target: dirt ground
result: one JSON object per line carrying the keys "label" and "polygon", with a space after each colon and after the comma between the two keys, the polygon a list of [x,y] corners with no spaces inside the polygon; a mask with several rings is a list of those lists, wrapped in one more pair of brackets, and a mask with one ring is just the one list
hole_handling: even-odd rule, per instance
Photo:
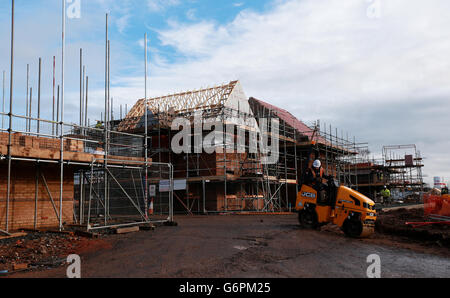
{"label": "dirt ground", "polygon": [[110,243],[102,239],[89,239],[77,236],[73,233],[69,233],[65,234],[53,232],[29,232],[26,236],[15,238],[0,240],[0,272],[5,271],[11,272],[16,271],[22,271],[26,268],[35,269],[45,269],[58,267],[65,264],[67,256],[74,253],[83,254],[102,249],[108,249],[111,247]]}
{"label": "dirt ground", "polygon": [[[450,277],[450,253],[448,248],[433,242],[426,242],[398,236],[377,233],[368,239],[352,239],[345,237],[340,230],[332,226],[323,227],[321,231],[303,229],[298,226],[296,215],[259,216],[244,216],[177,216],[178,227],[160,227],[155,230],[123,235],[111,235],[104,238],[90,240],[89,245],[95,246],[97,241],[102,241],[102,248],[81,252],[82,262],[82,277],[147,277],[151,278],[160,277],[240,278],[291,277],[365,277],[368,265],[367,257],[372,254],[379,254],[382,264],[382,277]],[[9,277],[41,277],[62,278],[66,276],[66,266],[62,266],[48,270],[37,270],[14,274]],[[104,241],[110,244],[105,246]]]}
{"label": "dirt ground", "polygon": [[431,220],[425,216],[423,208],[401,208],[395,210],[383,212],[380,213],[378,218],[377,227],[378,232],[384,234],[390,234],[402,236],[430,244],[436,244],[440,246],[450,248],[450,225],[437,224],[424,226],[406,225],[407,222],[412,223],[430,222]]}

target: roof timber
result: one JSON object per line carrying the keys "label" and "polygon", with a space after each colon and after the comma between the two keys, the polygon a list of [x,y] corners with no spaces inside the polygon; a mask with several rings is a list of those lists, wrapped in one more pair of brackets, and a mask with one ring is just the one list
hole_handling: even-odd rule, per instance
{"label": "roof timber", "polygon": [[[198,111],[219,110],[226,108],[231,108],[243,113],[253,115],[246,96],[239,81],[231,81],[230,83],[215,87],[198,90],[184,92],[160,97],[152,98],[147,100],[147,105],[149,112],[149,121],[156,120],[156,118],[169,118],[178,115],[184,115]],[[131,110],[119,126],[119,131],[126,131],[135,129],[139,127],[145,113],[145,99],[140,99]],[[255,121],[250,126],[257,126]],[[166,124],[172,122],[165,120]]]}
{"label": "roof timber", "polygon": [[[160,97],[152,98],[148,100],[148,107],[150,111],[157,112],[168,112],[172,109],[177,113],[190,112],[223,105],[229,97],[234,88],[239,81],[233,81],[228,84],[205,89],[191,91]],[[144,105],[145,99],[141,99],[134,107],[126,117],[138,117],[144,115]]]}

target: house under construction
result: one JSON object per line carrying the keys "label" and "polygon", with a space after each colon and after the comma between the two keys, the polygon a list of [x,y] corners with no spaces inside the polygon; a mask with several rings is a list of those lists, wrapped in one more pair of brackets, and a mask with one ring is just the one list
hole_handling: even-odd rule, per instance
{"label": "house under construction", "polygon": [[[185,213],[244,212],[252,211],[267,212],[292,210],[306,170],[314,158],[320,158],[326,170],[347,186],[358,186],[359,180],[357,157],[360,152],[360,144],[337,130],[317,122],[308,126],[287,111],[260,100],[246,96],[239,81],[214,87],[155,98],[139,100],[124,119],[114,120],[110,87],[110,43],[108,32],[108,14],[106,15],[105,58],[105,111],[95,127],[90,126],[88,116],[88,79],[80,48],[80,123],[66,123],[64,118],[65,30],[65,8],[63,14],[61,49],[61,89],[55,90],[56,57],[53,57],[53,114],[51,120],[41,119],[41,58],[39,58],[39,72],[37,94],[37,112],[29,80],[29,64],[27,68],[26,98],[14,99],[14,7],[13,5],[11,29],[11,60],[9,112],[1,111],[2,125],[0,132],[0,217],[0,233],[26,228],[37,229],[76,224],[89,230],[157,222],[171,222],[175,211]],[[408,154],[405,166],[399,165],[399,158],[387,156],[385,166],[393,177],[405,177],[410,167],[411,158]],[[147,42],[145,42],[145,94],[147,94]],[[26,101],[26,111],[15,110]],[[420,156],[412,155],[412,162],[421,162]],[[183,150],[174,149],[173,143]],[[411,179],[409,184],[418,185]]]}
{"label": "house under construction", "polygon": [[[3,174],[1,184],[5,196],[0,203],[0,230],[48,227],[65,224],[83,226],[89,230],[151,222],[173,220],[173,212],[193,214],[236,212],[275,212],[292,210],[306,170],[314,159],[321,158],[324,168],[341,182],[372,197],[372,189],[386,184],[406,188],[420,185],[422,161],[419,153],[400,158],[389,151],[397,148],[385,147],[386,164],[378,165],[360,162],[366,144],[359,144],[318,121],[310,127],[285,110],[255,98],[247,98],[239,81],[234,81],[224,85],[156,98],[139,100],[123,120],[113,120],[110,114],[95,127],[70,124],[11,114],[11,129],[4,128],[0,136],[1,166]],[[375,169],[381,181],[365,180],[366,166],[370,168],[369,178]],[[178,143],[185,151],[179,152],[172,147]],[[145,118],[145,102],[147,102],[147,130]],[[178,137],[180,131],[187,132],[187,136]],[[147,133],[147,155],[145,151],[145,133]]]}
{"label": "house under construction", "polygon": [[[175,184],[174,193],[174,207],[177,212],[202,213],[249,211],[274,212],[272,211],[292,210],[300,187],[302,174],[307,166],[308,154],[312,156],[309,160],[320,158],[324,160],[324,166],[343,181],[349,181],[350,168],[341,166],[355,155],[355,144],[333,134],[321,133],[318,122],[310,128],[287,111],[253,98],[248,99],[239,81],[234,81],[220,86],[154,98],[147,100],[149,144],[149,155],[153,161],[173,164]],[[145,131],[145,99],[140,99],[117,128],[121,132],[141,134]],[[170,148],[178,131],[174,131],[174,119],[187,119],[189,124],[189,140],[184,153],[177,154]],[[264,162],[268,159],[261,150],[253,151],[251,147],[256,143],[274,144],[277,139],[278,158],[273,162]],[[214,133],[211,153],[195,150],[196,139],[204,140]],[[213,123],[226,128],[212,132],[212,125],[198,129],[198,123]],[[159,180],[149,181],[157,186]],[[251,137],[256,134],[257,140]]]}
{"label": "house under construction", "polygon": [[424,160],[416,145],[397,145],[383,146],[382,159],[372,159],[365,157],[363,153],[359,155],[357,163],[354,165],[355,169],[355,174],[353,179],[359,191],[377,202],[381,202],[380,193],[385,186],[393,192],[394,199],[400,200],[411,199],[416,201],[420,199],[420,195],[424,190],[424,184],[422,170],[424,166]]}

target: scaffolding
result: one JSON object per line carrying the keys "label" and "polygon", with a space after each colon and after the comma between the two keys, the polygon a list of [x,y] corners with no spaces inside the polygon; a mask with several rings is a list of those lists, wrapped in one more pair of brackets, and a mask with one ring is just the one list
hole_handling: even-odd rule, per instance
{"label": "scaffolding", "polygon": [[389,188],[395,201],[407,200],[419,201],[424,188],[422,169],[424,167],[423,158],[415,145],[402,145],[384,146],[379,158],[371,157],[368,144],[356,144],[355,151],[357,155],[347,157],[346,163],[351,170],[349,178],[353,187],[376,202],[379,203],[383,202],[381,195],[381,190],[385,187]]}
{"label": "scaffolding", "polygon": [[[292,211],[300,187],[302,173],[305,169],[308,152],[313,151],[318,158],[324,159],[327,169],[344,183],[351,186],[352,162],[356,157],[359,144],[349,139],[345,139],[325,130],[321,130],[319,121],[311,126],[307,126],[285,111],[253,98],[247,99],[238,80],[228,84],[149,99],[147,105],[149,115],[147,122],[142,118],[145,111],[145,100],[139,100],[127,116],[119,125],[118,131],[141,134],[147,126],[149,137],[149,156],[155,161],[172,163],[174,167],[174,180],[185,182],[185,188],[174,191],[174,197],[178,206],[177,211],[190,214],[198,213],[233,212],[267,212]],[[189,145],[184,153],[176,154],[170,149],[176,131],[172,130],[173,120],[182,118],[189,124]],[[214,134],[214,153],[207,154],[201,150],[196,150],[196,138],[205,139],[212,131],[212,125],[205,128],[207,123],[215,123],[224,128]],[[264,163],[265,153],[259,149],[255,151],[251,150],[256,144],[273,144],[277,142],[278,160],[274,163]],[[251,134],[256,134],[257,138],[253,139]],[[214,192],[208,193],[213,188]]]}
{"label": "scaffolding", "polygon": [[[173,219],[172,194],[170,187],[173,183],[172,168],[170,164],[137,162],[133,164],[104,167],[102,159],[91,162],[90,169],[79,170],[77,177],[80,192],[78,198],[79,224],[87,226],[87,230],[95,230],[114,227],[120,227],[150,223],[164,223]],[[160,177],[165,179],[167,188],[163,189],[161,184],[152,184],[153,178]],[[145,188],[147,183],[150,189],[147,203]],[[124,161],[110,159],[110,163],[116,164]],[[107,194],[103,193],[106,188]],[[147,176],[144,174],[147,169]]]}
{"label": "scaffolding", "polygon": [[330,125],[322,124],[320,120],[316,124],[319,128],[320,133],[316,138],[317,147],[321,147],[317,149],[323,151],[321,159],[325,160],[325,167],[331,175],[335,176],[340,183],[353,189],[358,190],[360,183],[358,179],[359,174],[359,169],[357,165],[363,161],[368,151],[368,143],[357,142],[356,137],[352,137],[346,132],[344,136],[344,131],[334,128]]}
{"label": "scaffolding", "polygon": [[[37,103],[37,112],[33,111],[33,89],[29,87],[29,65],[27,65],[27,87],[26,110],[23,116],[14,108],[17,101],[13,96],[14,84],[14,0],[12,0],[10,97],[8,114],[3,110],[0,114],[3,119],[9,119],[7,127],[3,122],[0,131],[0,154],[1,166],[7,168],[5,194],[0,203],[2,220],[0,225],[7,234],[11,229],[11,225],[18,229],[31,226],[38,230],[41,218],[38,218],[39,204],[50,201],[56,221],[49,219],[46,225],[55,223],[60,230],[73,223],[85,227],[89,230],[154,222],[173,222],[173,169],[170,163],[153,163],[147,153],[148,136],[117,131],[117,123],[113,116],[113,101],[110,94],[110,42],[108,38],[108,13],[106,17],[105,63],[105,111],[97,125],[90,127],[88,115],[88,78],[81,48],[80,53],[80,124],[65,123],[64,83],[65,79],[65,1],[62,1],[62,42],[61,83],[56,94],[55,74],[56,60],[53,58],[53,99],[52,120],[43,119],[41,112],[41,76],[42,58],[39,59],[39,73]],[[156,175],[165,179],[164,183],[153,186],[149,197],[149,180]],[[24,219],[17,225],[14,215],[26,210]],[[18,189],[14,183],[20,179],[24,184],[24,189]],[[24,167],[36,170],[33,175],[29,172],[19,173]],[[35,194],[29,193],[29,188],[34,182]],[[22,178],[34,175],[33,183]],[[34,213],[30,215],[31,203],[34,203]],[[70,215],[64,208],[70,207]],[[42,185],[46,193],[42,194]]]}
{"label": "scaffolding", "polygon": [[[145,97],[139,100],[124,119],[115,120],[113,114],[113,100],[110,93],[110,56],[111,50],[108,32],[108,14],[106,14],[105,59],[105,102],[103,114],[95,127],[89,126],[88,109],[88,78],[83,60],[83,52],[80,48],[80,124],[69,124],[64,121],[65,104],[64,99],[65,1],[63,1],[61,87],[53,98],[52,121],[41,119],[41,62],[40,58],[37,115],[33,115],[32,104],[33,89],[29,87],[27,75],[27,92],[25,117],[13,112],[13,75],[11,71],[10,112],[1,115],[9,118],[8,129],[1,129],[7,136],[3,159],[8,162],[6,206],[6,231],[9,223],[9,204],[11,197],[11,171],[14,161],[27,161],[37,163],[53,163],[60,172],[59,189],[59,211],[55,208],[61,230],[63,228],[62,207],[65,170],[70,168],[74,175],[74,187],[78,189],[73,214],[74,220],[90,229],[129,224],[123,221],[148,222],[150,217],[148,207],[149,193],[154,193],[156,187],[161,198],[152,198],[155,207],[166,211],[160,213],[169,221],[173,220],[174,201],[184,212],[195,213],[258,211],[263,212],[291,211],[301,184],[304,171],[310,164],[312,154],[325,161],[326,169],[343,183],[352,186],[351,162],[358,153],[355,142],[326,129],[321,129],[320,121],[308,127],[286,111],[245,96],[239,81],[233,81],[228,84],[155,98],[147,99],[147,41],[145,47]],[[208,146],[216,152],[209,155],[198,151],[191,144],[184,154],[176,154],[170,149],[175,134],[172,125],[175,118],[185,118],[193,126],[189,130],[189,139],[204,139],[212,135],[212,127],[223,126],[221,132],[216,130]],[[271,163],[263,162],[269,157],[261,145],[276,145],[277,160]],[[14,61],[14,19],[12,19],[11,70]],[[209,124],[209,128],[198,131],[196,127],[199,121],[203,125]],[[123,209],[128,211],[133,219],[123,219]],[[117,198],[127,203],[116,205]],[[55,77],[53,77],[53,94],[55,94]],[[260,148],[255,151],[249,150],[256,146]],[[166,190],[167,182],[170,188],[167,195]],[[36,146],[38,150],[27,150]]]}
{"label": "scaffolding", "polygon": [[389,186],[393,195],[395,200],[403,200],[409,197],[415,198],[416,200],[420,198],[420,194],[424,192],[424,184],[422,170],[424,166],[423,159],[420,152],[414,144],[409,145],[401,145],[383,146],[383,155],[384,165],[388,173],[387,178],[386,185]]}
{"label": "scaffolding", "polygon": [[[86,225],[88,229],[95,229],[99,227],[98,223],[92,224],[94,216],[101,216],[104,220],[104,227],[120,224],[129,224],[146,222],[173,221],[171,192],[154,194],[153,198],[155,206],[161,210],[147,217],[144,199],[145,180],[145,170],[151,173],[149,179],[157,173],[172,185],[172,165],[165,163],[159,163],[145,162],[144,153],[144,137],[140,135],[135,135],[89,127],[82,127],[72,124],[57,123],[52,121],[15,115],[10,115],[12,126],[7,129],[0,129],[0,142],[2,150],[1,160],[8,161],[5,148],[9,148],[11,155],[11,168],[21,167],[23,162],[36,164],[36,190],[40,184],[46,186],[48,199],[52,202],[56,217],[63,227],[63,219],[61,215],[65,210],[58,210],[57,206],[63,206],[62,200],[67,200],[67,194],[59,197],[59,204],[56,199],[55,189],[49,190],[44,172],[39,170],[44,164],[51,164],[55,170],[61,164],[62,169],[74,174],[73,217],[75,222],[80,225]],[[5,231],[9,231],[10,213],[9,202],[6,201]],[[62,137],[52,134],[52,125],[59,125]],[[60,179],[59,184],[60,193],[66,192],[65,188],[66,180]],[[132,218],[135,213],[142,215],[139,221],[133,221]],[[38,201],[46,198],[39,198],[36,194],[35,214],[37,214]],[[104,136],[106,132],[109,136],[107,143],[109,149],[105,148]],[[86,208],[85,203],[96,207],[96,212],[91,212],[93,208]],[[134,212],[123,213],[131,207],[136,207]],[[11,171],[7,179],[12,182]],[[38,219],[34,216],[35,228]],[[128,202],[121,205],[119,201]],[[132,188],[133,183],[133,195],[130,195]],[[63,162],[60,161],[59,156],[62,156]],[[126,218],[122,215],[132,215]],[[9,115],[1,113],[3,117]],[[27,121],[30,125],[26,129]],[[116,212],[121,208],[123,212]]]}

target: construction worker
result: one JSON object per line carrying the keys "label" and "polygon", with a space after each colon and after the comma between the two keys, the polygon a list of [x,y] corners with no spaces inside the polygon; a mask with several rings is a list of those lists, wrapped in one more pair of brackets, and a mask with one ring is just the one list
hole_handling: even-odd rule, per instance
{"label": "construction worker", "polygon": [[103,128],[103,125],[101,121],[97,121],[96,128],[99,129]]}
{"label": "construction worker", "polygon": [[332,179],[332,176],[325,175],[325,171],[322,167],[321,161],[319,160],[315,160],[312,166],[312,168],[308,168],[306,175],[306,184],[312,187],[318,192],[318,197],[319,195],[318,201],[321,202],[327,198],[325,196],[328,185],[327,182]]}
{"label": "construction worker", "polygon": [[388,186],[384,186],[384,188],[381,192],[381,194],[383,198],[383,204],[387,205],[390,204],[391,194],[390,190],[386,187]]}
{"label": "construction worker", "polygon": [[331,178],[331,176],[326,175],[320,160],[315,160],[312,166],[313,167],[311,167],[307,169],[306,178],[306,184],[311,185],[309,186],[324,184],[324,179],[327,180]]}

